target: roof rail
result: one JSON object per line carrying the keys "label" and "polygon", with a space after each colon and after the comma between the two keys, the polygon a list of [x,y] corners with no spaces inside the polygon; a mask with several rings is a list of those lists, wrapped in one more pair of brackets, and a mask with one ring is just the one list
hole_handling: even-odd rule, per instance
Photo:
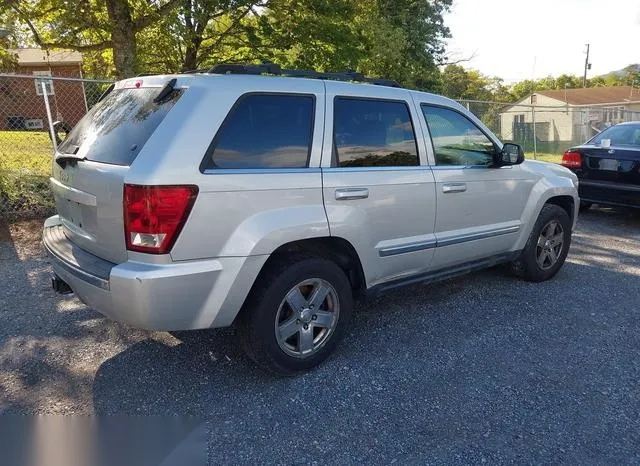
{"label": "roof rail", "polygon": [[387,79],[371,78],[366,77],[361,73],[349,71],[340,73],[334,72],[320,72],[313,70],[304,70],[282,69],[279,65],[271,63],[255,64],[238,64],[222,63],[214,66],[208,70],[208,73],[223,74],[232,74],[261,75],[265,74],[281,76],[345,81],[353,81],[392,87],[402,87],[395,81]]}
{"label": "roof rail", "polygon": [[194,70],[190,70],[182,71],[176,74],[192,74],[207,73],[210,71],[207,69],[192,69]]}

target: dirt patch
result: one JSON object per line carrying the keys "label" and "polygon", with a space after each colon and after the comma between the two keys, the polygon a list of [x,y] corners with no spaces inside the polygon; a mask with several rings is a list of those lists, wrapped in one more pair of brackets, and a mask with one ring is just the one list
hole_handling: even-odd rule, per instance
{"label": "dirt patch", "polygon": [[11,240],[11,234],[10,236],[9,226],[1,222],[0,223],[0,242],[10,242]]}
{"label": "dirt patch", "polygon": [[[16,252],[21,260],[25,260],[40,256],[43,254],[43,247],[41,242],[42,236],[43,219],[30,220],[15,222],[8,226],[9,236],[9,240],[13,241]],[[0,228],[0,241],[1,235],[2,228]]]}

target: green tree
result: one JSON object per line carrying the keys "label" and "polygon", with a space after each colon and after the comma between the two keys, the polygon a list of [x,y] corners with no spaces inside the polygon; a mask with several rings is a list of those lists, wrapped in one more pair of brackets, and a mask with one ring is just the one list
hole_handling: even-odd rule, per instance
{"label": "green tree", "polygon": [[354,25],[357,20],[358,8],[357,3],[349,0],[272,0],[266,13],[256,18],[257,29],[253,30],[247,29],[249,35],[247,44],[257,59],[268,60],[287,68],[312,69],[323,71],[343,71],[349,68],[356,69],[363,54],[362,42],[365,38]]}
{"label": "green tree", "polygon": [[511,88],[511,92],[514,101],[518,101],[529,95],[533,93],[536,88],[536,83],[532,80],[524,80],[514,84]]}
{"label": "green tree", "polygon": [[582,88],[582,78],[573,75],[561,74],[556,80],[556,84],[555,89],[575,88]]}
{"label": "green tree", "polygon": [[596,76],[588,80],[588,87],[603,87],[607,86],[605,78],[601,76]]}
{"label": "green tree", "polygon": [[363,71],[376,76],[382,76],[397,80],[405,86],[428,90],[437,91],[440,83],[437,65],[445,60],[445,51],[444,40],[450,36],[449,29],[444,25],[443,14],[449,10],[453,0],[367,0],[360,2],[365,8],[360,19],[360,26],[368,38],[365,50],[367,58],[361,64]]}
{"label": "green tree", "polygon": [[64,48],[87,52],[101,51],[111,49],[116,76],[123,77],[135,75],[138,69],[138,49],[137,34],[149,27],[177,7],[179,0],[161,0],[149,2],[142,0],[80,0],[71,6],[67,0],[0,0],[3,12],[12,11],[19,22],[27,26],[31,32],[34,43],[43,48]]}
{"label": "green tree", "polygon": [[441,75],[441,91],[443,95],[455,99],[459,99],[466,98],[467,90],[469,87],[469,82],[470,80],[469,75],[465,69],[460,65],[450,64],[445,67]]}

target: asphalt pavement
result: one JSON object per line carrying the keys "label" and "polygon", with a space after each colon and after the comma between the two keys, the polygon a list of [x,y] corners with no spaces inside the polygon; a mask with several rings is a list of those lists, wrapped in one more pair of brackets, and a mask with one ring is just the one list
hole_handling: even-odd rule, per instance
{"label": "asphalt pavement", "polygon": [[19,223],[0,231],[0,414],[85,414],[186,415],[206,418],[209,429],[209,457],[211,464],[238,464],[505,463],[640,464],[640,212],[597,208],[581,216],[566,265],[552,281],[536,284],[519,281],[498,268],[432,285],[417,286],[387,295],[358,308],[350,330],[334,356],[317,370],[283,380],[260,372],[242,353],[231,329],[173,333],[140,331],[109,321],[71,297],[56,296],[50,289],[50,269],[40,245],[38,223]]}

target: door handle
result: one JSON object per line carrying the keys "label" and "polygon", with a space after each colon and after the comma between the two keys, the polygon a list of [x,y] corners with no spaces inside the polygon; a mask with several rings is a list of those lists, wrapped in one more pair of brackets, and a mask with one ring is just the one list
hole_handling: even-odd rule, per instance
{"label": "door handle", "polygon": [[337,189],[335,192],[335,200],[346,200],[363,199],[368,198],[369,194],[369,190],[366,188],[345,188],[341,189]]}
{"label": "door handle", "polygon": [[462,183],[459,183],[455,184],[447,184],[443,185],[442,190],[443,193],[452,193],[465,192],[467,188],[466,184]]}

